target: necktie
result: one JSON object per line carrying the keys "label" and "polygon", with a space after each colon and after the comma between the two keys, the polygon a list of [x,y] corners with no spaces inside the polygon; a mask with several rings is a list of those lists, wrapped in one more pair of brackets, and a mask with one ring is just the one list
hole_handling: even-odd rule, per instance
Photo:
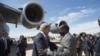
{"label": "necktie", "polygon": [[48,42],[50,41],[49,36],[46,36],[46,44],[47,48],[49,44]]}
{"label": "necktie", "polygon": [[6,39],[4,40],[5,46],[5,50],[7,50],[7,40]]}

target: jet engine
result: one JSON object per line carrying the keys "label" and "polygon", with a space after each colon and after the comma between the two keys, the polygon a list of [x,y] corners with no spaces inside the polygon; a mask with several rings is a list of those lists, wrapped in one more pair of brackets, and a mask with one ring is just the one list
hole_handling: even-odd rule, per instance
{"label": "jet engine", "polygon": [[42,23],[43,19],[44,12],[42,7],[38,4],[33,2],[30,2],[26,4],[25,5],[23,8],[21,16],[21,21],[24,27],[25,25],[25,27],[30,29],[37,26],[38,26]]}
{"label": "jet engine", "polygon": [[50,31],[53,33],[59,33],[59,27],[64,24],[68,24],[63,20],[59,20],[59,21],[52,23],[51,23],[50,27]]}

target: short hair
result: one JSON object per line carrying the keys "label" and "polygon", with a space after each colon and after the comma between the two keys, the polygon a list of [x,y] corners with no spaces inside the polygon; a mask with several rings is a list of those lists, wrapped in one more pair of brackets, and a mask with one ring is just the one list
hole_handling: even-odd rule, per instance
{"label": "short hair", "polygon": [[50,25],[46,23],[44,23],[40,25],[40,29],[38,30],[42,30],[48,28],[46,27],[50,27]]}
{"label": "short hair", "polygon": [[24,35],[20,35],[20,37],[24,37]]}
{"label": "short hair", "polygon": [[9,34],[6,32],[2,32],[2,35]]}

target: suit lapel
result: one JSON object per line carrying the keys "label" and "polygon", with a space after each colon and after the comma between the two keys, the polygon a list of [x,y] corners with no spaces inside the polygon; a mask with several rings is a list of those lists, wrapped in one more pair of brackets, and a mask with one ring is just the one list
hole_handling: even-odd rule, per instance
{"label": "suit lapel", "polygon": [[43,37],[44,42],[46,46],[46,48],[47,48],[49,44],[48,45],[49,37],[48,36],[44,36],[41,32],[41,34]]}

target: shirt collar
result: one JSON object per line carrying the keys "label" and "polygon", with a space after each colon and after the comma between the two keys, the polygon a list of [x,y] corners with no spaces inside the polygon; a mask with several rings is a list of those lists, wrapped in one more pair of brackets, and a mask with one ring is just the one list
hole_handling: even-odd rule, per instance
{"label": "shirt collar", "polygon": [[43,31],[40,31],[40,33],[42,33],[45,38],[46,36]]}
{"label": "shirt collar", "polygon": [[69,31],[68,33],[64,34],[66,35],[70,35]]}
{"label": "shirt collar", "polygon": [[7,39],[3,37],[2,39],[5,40]]}

